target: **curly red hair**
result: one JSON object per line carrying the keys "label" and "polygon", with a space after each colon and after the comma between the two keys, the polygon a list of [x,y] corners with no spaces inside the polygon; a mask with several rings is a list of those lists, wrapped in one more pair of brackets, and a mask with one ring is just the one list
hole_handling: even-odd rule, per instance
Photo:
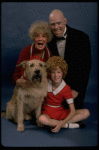
{"label": "curly red hair", "polygon": [[63,59],[59,56],[52,56],[54,57],[50,57],[47,61],[47,64],[50,66],[51,70],[57,70],[57,67],[59,67],[59,68],[62,72],[63,73],[63,77],[64,79],[66,75],[68,70],[68,65],[64,59]]}

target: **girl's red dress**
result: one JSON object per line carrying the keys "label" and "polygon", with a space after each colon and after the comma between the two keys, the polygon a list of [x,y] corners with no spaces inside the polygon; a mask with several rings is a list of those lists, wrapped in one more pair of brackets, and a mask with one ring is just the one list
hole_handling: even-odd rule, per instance
{"label": "girl's red dress", "polygon": [[[43,114],[47,114],[50,118],[58,120],[62,120],[66,118],[70,112],[70,109],[63,108],[65,107],[62,104],[63,101],[66,100],[67,100],[67,104],[69,101],[69,103],[73,103],[73,97],[72,99],[71,89],[64,81],[63,79],[59,87],[53,91],[52,90],[52,85],[51,81],[49,81],[48,86],[48,91],[47,98],[46,96],[44,103],[43,101],[42,109],[41,113]],[[53,106],[60,106],[56,108],[57,107],[50,107]],[[52,105],[50,106],[47,105]]]}

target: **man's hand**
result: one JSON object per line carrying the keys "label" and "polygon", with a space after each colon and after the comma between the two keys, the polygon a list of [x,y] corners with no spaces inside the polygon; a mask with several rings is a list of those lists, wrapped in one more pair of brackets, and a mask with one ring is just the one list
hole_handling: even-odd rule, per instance
{"label": "man's hand", "polygon": [[28,88],[33,87],[33,84],[29,81],[23,78],[23,76],[21,76],[21,78],[16,81],[16,85],[17,85],[23,88]]}
{"label": "man's hand", "polygon": [[71,91],[73,92],[71,92],[74,99],[78,96],[78,92],[74,90]]}

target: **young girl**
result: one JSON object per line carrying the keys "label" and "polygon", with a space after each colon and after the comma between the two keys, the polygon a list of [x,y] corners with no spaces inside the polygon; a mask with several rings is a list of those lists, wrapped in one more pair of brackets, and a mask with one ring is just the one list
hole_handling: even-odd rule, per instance
{"label": "young girl", "polygon": [[[84,128],[85,126],[86,125],[82,122],[77,122],[87,118],[90,114],[89,110],[85,109],[83,109],[75,110],[74,104],[74,100],[73,100],[71,92],[71,88],[66,84],[62,78],[66,78],[65,77],[67,73],[68,67],[67,63],[60,57],[58,56],[54,56],[50,58],[49,58],[47,62],[50,67],[51,67],[51,72],[50,79],[48,83],[48,92],[47,97],[46,97],[44,102],[43,102],[41,115],[39,118],[40,123],[44,125],[49,125],[47,126],[55,127],[50,130],[53,132],[57,132],[62,128],[80,128],[78,127]],[[62,104],[62,103],[65,99],[66,100],[69,106],[69,109],[64,108],[64,107]]]}

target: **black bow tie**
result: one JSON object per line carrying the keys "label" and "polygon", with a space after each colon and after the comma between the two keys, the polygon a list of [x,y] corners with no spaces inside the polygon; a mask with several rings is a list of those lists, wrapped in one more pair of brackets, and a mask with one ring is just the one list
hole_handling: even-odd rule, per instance
{"label": "black bow tie", "polygon": [[63,37],[57,37],[57,40],[65,40],[65,38]]}
{"label": "black bow tie", "polygon": [[[56,37],[58,41],[59,40],[65,40],[67,38],[61,37]],[[66,33],[66,31],[64,35],[65,37]]]}

